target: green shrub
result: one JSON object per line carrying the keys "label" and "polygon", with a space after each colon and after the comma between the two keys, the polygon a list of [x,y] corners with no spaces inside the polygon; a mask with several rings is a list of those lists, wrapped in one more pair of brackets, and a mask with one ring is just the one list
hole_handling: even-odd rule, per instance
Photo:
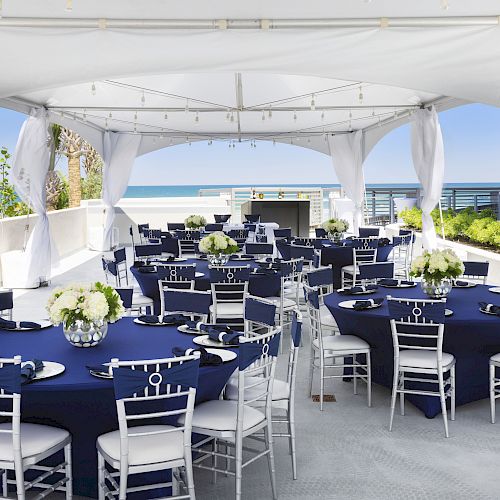
{"label": "green shrub", "polygon": [[400,215],[404,222],[406,226],[413,229],[422,230],[422,212],[418,207],[413,207],[410,209],[406,209],[401,212]]}

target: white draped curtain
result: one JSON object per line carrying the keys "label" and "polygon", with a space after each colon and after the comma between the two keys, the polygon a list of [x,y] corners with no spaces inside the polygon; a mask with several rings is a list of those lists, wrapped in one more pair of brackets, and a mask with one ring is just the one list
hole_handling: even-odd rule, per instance
{"label": "white draped curtain", "polygon": [[412,158],[417,175],[422,187],[423,198],[421,199],[423,248],[432,250],[437,247],[437,241],[434,223],[431,216],[431,212],[439,202],[443,186],[444,170],[444,153],[443,140],[437,112],[433,107],[429,109],[419,109],[414,113],[411,128]]}
{"label": "white draped curtain", "polygon": [[365,188],[363,168],[363,131],[358,131],[354,133],[328,136],[329,146],[333,164],[337,177],[348,198],[354,203],[354,232],[356,235],[363,220],[363,208],[365,193]]}
{"label": "white draped curtain", "polygon": [[32,111],[31,115],[24,123],[21,129],[16,147],[12,172],[12,179],[19,197],[26,203],[30,205],[39,217],[30,236],[25,249],[27,265],[27,277],[26,282],[34,286],[40,282],[40,278],[50,278],[51,266],[57,264],[58,256],[51,240],[50,229],[46,209],[46,178],[49,166],[50,153],[49,144],[48,121],[46,111],[42,109]]}
{"label": "white draped curtain", "polygon": [[130,175],[141,141],[141,136],[137,134],[122,134],[110,132],[106,132],[104,136],[103,157],[104,164],[103,179],[103,188],[102,195],[105,208],[105,215],[103,241],[103,250],[111,249],[112,237],[113,223],[115,215],[115,207],[118,202],[124,195],[127,188]]}

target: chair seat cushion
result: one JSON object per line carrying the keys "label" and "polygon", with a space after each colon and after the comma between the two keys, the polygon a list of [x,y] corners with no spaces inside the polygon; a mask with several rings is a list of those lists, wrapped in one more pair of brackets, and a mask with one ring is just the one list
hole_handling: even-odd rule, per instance
{"label": "chair seat cushion", "polygon": [[[219,431],[236,431],[237,421],[237,401],[212,400],[200,404],[195,407],[193,415],[192,424],[193,429],[207,429]],[[246,430],[251,428],[263,421],[265,417],[264,413],[255,408],[244,406],[243,429]],[[178,421],[182,424],[184,420],[184,415]]]}
{"label": "chair seat cushion", "polygon": [[133,294],[132,301],[132,305],[135,306],[147,305],[151,305],[154,303],[153,299],[144,295],[143,294],[134,292]]}
{"label": "chair seat cushion", "polygon": [[[284,297],[283,300],[283,305],[284,309],[289,309],[295,307],[296,305],[295,301],[291,299]],[[280,303],[280,297],[272,296],[274,297],[266,297],[265,300],[266,300],[273,303],[277,307],[279,307]]]}
{"label": "chair seat cushion", "polygon": [[[323,337],[323,349],[331,351],[346,351],[347,353],[352,352],[363,350],[368,350],[370,347],[368,343],[356,336],[352,335],[334,335]],[[315,339],[313,342],[314,347],[319,348],[319,340]]]}
{"label": "chair seat cushion", "polygon": [[[400,366],[407,367],[437,369],[437,356],[436,351],[429,351],[408,349],[400,352]],[[447,367],[454,362],[454,356],[448,353],[442,352],[442,361],[443,367]]]}
{"label": "chair seat cushion", "polygon": [[[182,430],[172,432],[140,436],[133,436],[129,437],[129,465],[133,466],[154,463],[161,463],[179,459],[184,456],[183,440],[184,441]],[[99,447],[103,452],[114,460],[120,461],[120,434],[118,430],[99,436],[97,442]],[[134,427],[132,432],[152,432],[171,429],[175,429],[173,426],[163,425],[146,425],[142,426]]]}
{"label": "chair seat cushion", "polygon": [[[343,266],[342,269],[343,273],[344,272],[352,275],[354,272],[354,265],[349,265],[347,266]],[[357,269],[356,272],[356,274],[359,274],[359,269]]]}
{"label": "chair seat cushion", "polygon": [[[216,308],[217,316],[239,317],[243,317],[243,312],[244,310],[242,302],[224,302],[222,303],[218,303]],[[214,313],[214,307],[212,304],[210,307],[210,312]]]}
{"label": "chair seat cushion", "polygon": [[[273,383],[272,400],[275,401],[288,399],[290,395],[290,388],[288,383],[279,379],[275,379]],[[238,375],[232,376],[226,386],[225,393],[225,398],[229,400],[238,400]],[[262,385],[260,386],[252,387],[245,390],[245,398],[249,400],[259,396],[262,392]],[[252,385],[258,382],[258,378],[249,376],[245,380],[247,385]]]}
{"label": "chair seat cushion", "polygon": [[[69,435],[68,431],[56,427],[26,423],[21,423],[21,449],[23,458],[27,458],[44,452],[62,443]],[[0,432],[0,461],[14,461],[13,451],[12,434],[3,432]],[[0,430],[8,430],[12,429],[11,423],[1,423]]]}

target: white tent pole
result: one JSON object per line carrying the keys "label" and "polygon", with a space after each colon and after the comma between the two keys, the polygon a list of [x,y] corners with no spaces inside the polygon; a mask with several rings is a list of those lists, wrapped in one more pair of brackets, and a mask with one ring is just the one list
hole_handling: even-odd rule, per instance
{"label": "white tent pole", "polygon": [[445,234],[443,220],[443,214],[441,200],[439,200],[438,205],[439,206],[440,218],[441,227],[442,239],[445,240]]}

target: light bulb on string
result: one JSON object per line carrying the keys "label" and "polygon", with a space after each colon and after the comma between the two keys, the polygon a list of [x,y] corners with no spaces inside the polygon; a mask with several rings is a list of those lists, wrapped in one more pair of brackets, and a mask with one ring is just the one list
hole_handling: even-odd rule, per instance
{"label": "light bulb on string", "polygon": [[374,117],[375,115],[375,111],[373,107],[372,110],[371,116]]}
{"label": "light bulb on string", "polygon": [[208,142],[208,145],[211,146],[212,144],[212,139],[210,138]]}
{"label": "light bulb on string", "polygon": [[169,145],[172,145],[173,144],[173,140],[174,139],[170,138],[169,143]]}
{"label": "light bulb on string", "polygon": [[359,92],[358,99],[360,104],[362,104],[364,99],[363,90],[362,92],[362,87],[360,84],[359,88]]}
{"label": "light bulb on string", "polygon": [[145,106],[146,100],[144,91],[142,91],[141,100],[141,106]]}
{"label": "light bulb on string", "polygon": [[83,111],[83,121],[86,122],[87,118],[87,111],[85,108]]}
{"label": "light bulb on string", "polygon": [[315,98],[315,94],[312,94],[311,97],[310,107],[311,111],[315,111],[316,107]]}
{"label": "light bulb on string", "polygon": [[307,144],[310,145],[311,144],[311,140],[309,136],[307,139]]}
{"label": "light bulb on string", "polygon": [[137,133],[137,124],[134,124],[134,130],[133,128],[134,134]]}
{"label": "light bulb on string", "polygon": [[134,121],[137,121],[138,117],[138,115],[137,111],[135,111],[134,116]]}
{"label": "light bulb on string", "polygon": [[67,12],[71,12],[73,9],[73,0],[66,0],[66,5],[65,9]]}
{"label": "light bulb on string", "polygon": [[352,132],[352,122],[350,121],[349,120],[349,124],[348,128],[349,132]]}
{"label": "light bulb on string", "polygon": [[234,122],[234,112],[231,112],[230,118],[230,122]]}
{"label": "light bulb on string", "polygon": [[189,99],[186,99],[185,110],[186,113],[189,112]]}
{"label": "light bulb on string", "polygon": [[441,0],[441,8],[444,10],[448,10],[449,8],[449,1],[447,0]]}
{"label": "light bulb on string", "polygon": [[199,115],[198,110],[195,115],[195,124],[198,124],[199,122]]}
{"label": "light bulb on string", "polygon": [[230,121],[230,116],[231,116],[229,108],[227,110],[226,117],[226,121]]}
{"label": "light bulb on string", "polygon": [[168,114],[166,111],[164,115],[164,120],[168,120]]}
{"label": "light bulb on string", "polygon": [[163,128],[160,134],[160,139],[164,139],[165,137]]}
{"label": "light bulb on string", "polygon": [[95,82],[92,82],[91,87],[91,94],[95,96],[96,94],[96,87]]}
{"label": "light bulb on string", "polygon": [[276,141],[277,140],[273,139],[273,146],[276,146]]}
{"label": "light bulb on string", "polygon": [[294,110],[293,114],[294,112],[293,117],[294,121],[297,121],[297,112]]}
{"label": "light bulb on string", "polygon": [[351,120],[353,116],[352,114],[352,110],[350,108],[349,113],[349,120]]}
{"label": "light bulb on string", "polygon": [[113,116],[111,111],[110,110],[108,117],[110,119],[112,119]]}
{"label": "light bulb on string", "polygon": [[154,135],[152,140],[153,144],[156,144],[157,140],[157,137],[155,136]]}
{"label": "light bulb on string", "polygon": [[262,110],[262,115],[261,120],[264,121],[266,120],[265,112],[263,111]]}
{"label": "light bulb on string", "polygon": [[321,116],[321,120],[324,120],[325,119],[325,115],[324,111],[322,111]]}
{"label": "light bulb on string", "polygon": [[272,109],[270,105],[268,112],[268,118],[271,119],[272,117]]}
{"label": "light bulb on string", "polygon": [[105,122],[105,130],[107,131],[109,128],[108,124],[108,120],[106,117]]}
{"label": "light bulb on string", "polygon": [[378,122],[377,126],[380,127],[381,123],[381,118],[379,114],[378,118]]}

